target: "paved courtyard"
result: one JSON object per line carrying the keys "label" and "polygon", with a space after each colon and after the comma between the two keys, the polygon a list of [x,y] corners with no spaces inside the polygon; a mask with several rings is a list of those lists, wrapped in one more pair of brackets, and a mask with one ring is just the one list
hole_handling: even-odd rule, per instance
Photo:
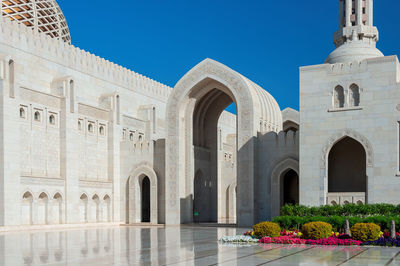
{"label": "paved courtyard", "polygon": [[123,226],[86,229],[78,229],[43,231],[9,233],[0,235],[1,260],[0,265],[143,265],[265,265],[400,265],[400,248],[351,247],[322,247],[295,245],[223,245],[216,240],[225,235],[232,235],[243,233],[245,229],[183,226],[179,227],[127,227]]}

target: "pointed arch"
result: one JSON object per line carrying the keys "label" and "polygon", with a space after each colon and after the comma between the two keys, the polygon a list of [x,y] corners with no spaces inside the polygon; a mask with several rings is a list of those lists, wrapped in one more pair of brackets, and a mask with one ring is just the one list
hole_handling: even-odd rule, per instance
{"label": "pointed arch", "polygon": [[37,224],[48,224],[48,214],[49,210],[48,205],[49,198],[47,193],[45,192],[43,192],[39,194],[37,208]]}
{"label": "pointed arch", "polygon": [[22,194],[21,210],[21,224],[25,225],[29,225],[33,224],[33,203],[34,197],[32,192],[31,191],[27,191]]}
{"label": "pointed arch", "polygon": [[[210,59],[206,59],[184,75],[174,88],[167,102],[166,121],[167,134],[166,143],[166,168],[165,207],[166,224],[179,224],[192,215],[192,209],[185,207],[181,214],[180,200],[193,194],[193,186],[183,186],[186,190],[179,190],[180,182],[192,183],[194,172],[192,168],[194,158],[186,159],[189,153],[188,149],[193,139],[193,114],[196,107],[196,102],[204,98],[208,92],[209,93],[216,89],[222,92],[236,104],[238,112],[238,132],[237,136],[238,150],[238,160],[237,175],[239,179],[238,196],[238,225],[253,225],[255,215],[254,194],[248,191],[254,191],[255,173],[255,145],[254,140],[258,132],[278,131],[282,130],[282,117],[280,109],[274,98],[270,94],[248,79],[222,64]],[[259,126],[265,123],[270,126],[266,128]]]}
{"label": "pointed arch", "polygon": [[94,222],[99,222],[100,220],[100,199],[98,195],[99,194],[94,194],[91,199],[91,221]]}
{"label": "pointed arch", "polygon": [[150,167],[148,163],[145,162],[140,164],[133,170],[129,176],[128,185],[128,223],[140,223],[142,220],[142,183],[144,178],[147,177],[150,182],[150,223],[154,224],[158,224],[158,179],[154,169]]}
{"label": "pointed arch", "polygon": [[299,177],[299,160],[292,158],[286,158],[277,163],[272,172],[271,177],[271,217],[279,216],[280,214],[281,201],[282,193],[281,188],[282,176],[289,171],[292,170],[296,172]]}
{"label": "pointed arch", "polygon": [[[360,196],[365,203],[369,202],[368,201],[368,195],[369,179],[368,177],[373,175],[374,153],[372,145],[368,139],[364,136],[356,131],[351,129],[344,129],[346,130],[339,131],[328,139],[321,153],[321,163],[320,161],[321,170],[320,187],[324,188],[323,194],[320,199],[321,204],[329,204],[331,200],[330,196],[328,200],[328,165],[329,155],[332,149],[337,143],[346,138],[349,138],[354,140],[361,144],[365,152],[366,176],[366,192],[364,196],[358,195],[355,198],[357,201]],[[340,204],[337,198],[336,203]]]}
{"label": "pointed arch", "polygon": [[51,213],[52,223],[56,224],[60,224],[63,223],[63,210],[62,206],[63,200],[62,194],[60,192],[56,192],[53,197],[52,200]]}
{"label": "pointed arch", "polygon": [[80,215],[80,221],[83,223],[87,223],[88,221],[88,197],[86,193],[82,193],[80,197],[80,205],[79,209]]}
{"label": "pointed arch", "polygon": [[103,198],[103,221],[106,222],[111,222],[111,199],[109,195],[107,193]]}

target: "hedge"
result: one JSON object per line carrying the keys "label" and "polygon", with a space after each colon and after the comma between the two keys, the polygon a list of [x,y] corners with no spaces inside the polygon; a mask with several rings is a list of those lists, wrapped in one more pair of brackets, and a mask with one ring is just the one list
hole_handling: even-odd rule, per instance
{"label": "hedge", "polygon": [[281,215],[286,216],[331,216],[335,215],[340,216],[359,216],[363,217],[368,216],[382,215],[387,216],[400,216],[400,205],[384,204],[366,204],[368,205],[360,204],[361,205],[353,204],[348,204],[343,206],[339,205],[329,206],[329,205],[317,207],[311,207],[300,205],[286,205],[281,208]]}
{"label": "hedge", "polygon": [[400,232],[400,216],[386,216],[380,215],[365,217],[350,216],[348,217],[334,215],[329,217],[325,216],[283,216],[275,217],[272,221],[279,224],[283,229],[288,230],[295,229],[299,229],[305,224],[311,222],[315,222],[319,221],[328,223],[332,225],[334,231],[339,232],[343,232],[346,219],[350,220],[349,221],[350,227],[357,223],[374,223],[380,226],[382,230],[390,230],[391,221],[394,220],[396,224],[396,230]]}

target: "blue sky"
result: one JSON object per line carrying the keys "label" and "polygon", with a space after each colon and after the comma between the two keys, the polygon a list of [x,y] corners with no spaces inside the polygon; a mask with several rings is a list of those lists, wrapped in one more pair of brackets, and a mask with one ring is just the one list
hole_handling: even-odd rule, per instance
{"label": "blue sky", "polygon": [[[298,109],[299,103],[299,79],[298,70],[299,66],[323,63],[325,59],[334,48],[332,41],[332,33],[338,29],[338,0],[289,0],[283,1],[261,0],[203,0],[199,1],[189,0],[110,0],[57,0],[67,19],[74,45],[170,86],[173,87],[180,77],[205,58],[211,58],[218,61],[241,73],[271,93],[278,102],[282,110],[287,107]],[[400,50],[400,22],[398,18],[400,10],[400,0],[376,0],[374,4],[374,23],[380,31],[380,41],[377,47],[386,55],[398,54]]]}

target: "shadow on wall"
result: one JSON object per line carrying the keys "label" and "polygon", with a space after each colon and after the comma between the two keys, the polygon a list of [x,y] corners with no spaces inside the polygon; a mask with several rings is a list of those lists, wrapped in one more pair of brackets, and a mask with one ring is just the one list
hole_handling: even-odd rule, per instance
{"label": "shadow on wall", "polygon": [[[299,135],[298,131],[291,129],[279,133],[271,132],[254,137],[244,145],[237,152],[237,172],[243,164],[242,173],[238,173],[237,190],[236,209],[238,216],[245,212],[248,216],[254,217],[254,222],[258,222],[279,215],[279,208],[286,202],[298,202],[299,198],[298,155],[298,147]],[[195,203],[195,195],[191,194],[185,198],[180,198],[180,204],[181,218],[185,213],[189,209],[193,216],[193,222],[207,222],[200,219],[199,212],[204,209],[201,204],[206,204],[206,201],[200,200]],[[166,221],[162,218],[165,208],[164,202],[165,192],[165,179],[158,168],[157,173],[159,176],[159,195],[158,200],[159,204],[160,224]],[[159,159],[164,158],[156,154],[154,158],[159,160],[154,165],[165,169],[165,161]],[[165,149],[164,140],[158,140],[160,151]],[[251,180],[248,174],[254,171],[256,174],[256,180]],[[254,169],[250,169],[246,166],[251,165],[250,160],[255,160]],[[194,180],[194,189],[196,195],[196,186],[201,185],[204,181],[197,184]],[[274,168],[283,163],[278,172],[274,172]],[[250,207],[254,205],[254,212],[249,214]],[[257,150],[256,144],[266,148]],[[259,203],[263,200],[270,205],[263,205]],[[250,192],[248,189],[244,190],[243,185],[251,188]],[[253,154],[248,154],[253,148],[256,152]],[[249,194],[258,195],[253,198]],[[227,198],[222,200],[227,203]],[[271,193],[273,189],[275,193]]]}

